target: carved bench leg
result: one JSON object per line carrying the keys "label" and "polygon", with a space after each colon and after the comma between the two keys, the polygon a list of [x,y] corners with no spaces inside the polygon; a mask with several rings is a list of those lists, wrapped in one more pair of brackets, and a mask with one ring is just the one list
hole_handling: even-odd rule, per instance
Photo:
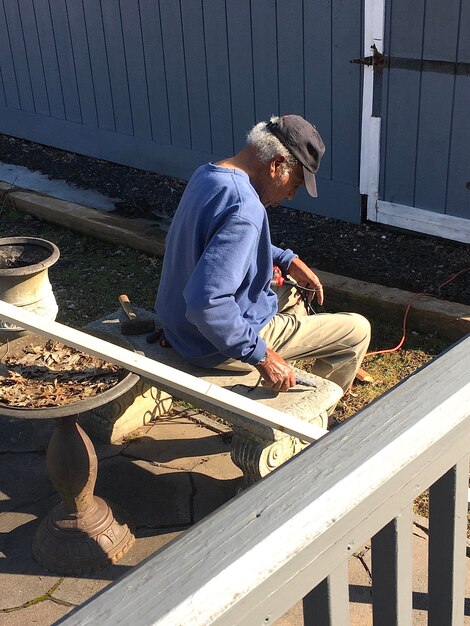
{"label": "carved bench leg", "polygon": [[[231,446],[231,459],[243,472],[247,486],[252,483],[262,478],[291,458],[307,446],[308,442],[267,427],[260,429],[258,425],[253,427],[253,432],[247,430],[248,422],[246,419],[243,428],[235,426]],[[321,427],[326,428],[328,417],[327,412],[322,412],[315,420]],[[260,433],[264,430],[264,436]]]}
{"label": "carved bench leg", "polygon": [[245,433],[236,430],[232,439],[231,448],[231,457],[234,463],[243,471],[247,484],[256,481],[265,476],[278,467],[293,456],[307,445],[307,443],[303,443],[297,438],[287,435],[281,439],[271,442],[255,440]]}
{"label": "carved bench leg", "polygon": [[151,421],[168,413],[172,405],[172,396],[154,387],[152,382],[141,377],[139,382],[133,387],[119,397],[99,407],[89,411],[80,416],[80,422],[87,432],[95,440],[107,443],[117,443],[133,432]]}

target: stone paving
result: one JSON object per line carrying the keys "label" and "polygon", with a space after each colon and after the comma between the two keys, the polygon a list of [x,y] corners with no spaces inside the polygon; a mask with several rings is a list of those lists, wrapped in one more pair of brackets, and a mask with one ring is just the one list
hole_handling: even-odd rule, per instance
{"label": "stone paving", "polygon": [[0,416],[0,451],[1,459],[0,512],[0,626],[15,626],[38,623],[45,626],[53,623],[72,609],[86,600],[196,522],[234,496],[241,482],[241,472],[230,460],[230,429],[214,422],[212,428],[201,426],[194,411],[182,410],[140,429],[121,445],[95,444],[99,460],[98,478],[95,493],[128,512],[133,519],[136,542],[129,552],[118,563],[96,573],[78,578],[53,575],[35,562],[31,552],[32,539],[40,520],[59,500],[46,471],[46,449],[53,427],[52,420],[14,420]]}
{"label": "stone paving", "polygon": [[[193,524],[235,496],[242,483],[241,471],[230,460],[230,429],[191,409],[176,407],[171,414],[141,428],[121,445],[96,444],[99,466],[96,494],[123,508],[132,516],[135,526],[136,543],[118,563],[96,573],[79,577],[59,576],[48,572],[35,561],[31,552],[32,538],[41,518],[58,502],[58,497],[47,476],[45,451],[53,427],[52,420],[16,420],[0,417],[0,444],[1,466],[0,503],[0,626],[23,626],[33,624],[48,626],[94,595]],[[350,560],[351,626],[366,626],[371,623],[370,554],[368,545]],[[414,625],[426,624],[426,563],[427,534],[419,525],[415,525],[414,542],[415,564]],[[277,626],[293,626],[302,624],[302,611],[299,603],[277,622]],[[467,595],[470,595],[469,569],[467,568]]]}

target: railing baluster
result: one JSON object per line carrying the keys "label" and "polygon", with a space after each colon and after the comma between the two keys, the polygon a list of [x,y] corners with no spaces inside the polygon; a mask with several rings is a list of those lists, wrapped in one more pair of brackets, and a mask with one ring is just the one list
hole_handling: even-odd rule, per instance
{"label": "railing baluster", "polygon": [[372,581],[373,603],[373,623],[382,626],[392,626],[407,625],[412,623],[412,507],[410,506],[390,522],[372,538]]}
{"label": "railing baluster", "polygon": [[428,608],[428,626],[440,626],[447,624],[454,626],[464,625],[465,574],[467,508],[468,488],[468,457],[467,455],[430,487],[429,555]]}
{"label": "railing baluster", "polygon": [[304,626],[346,626],[349,622],[349,598],[348,565],[347,561],[338,567],[303,599]]}

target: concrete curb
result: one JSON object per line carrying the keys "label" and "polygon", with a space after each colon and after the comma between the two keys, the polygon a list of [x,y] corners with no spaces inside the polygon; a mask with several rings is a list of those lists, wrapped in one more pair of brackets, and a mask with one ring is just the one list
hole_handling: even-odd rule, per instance
{"label": "concrete curb", "polygon": [[[407,329],[428,333],[436,332],[444,339],[455,341],[470,332],[470,306],[442,300],[429,296],[416,297],[414,293],[316,270],[326,288],[328,296],[328,307],[333,310],[349,310],[368,315],[378,316],[385,320],[401,324],[407,305],[413,300],[412,306],[408,319]],[[130,219],[89,208],[32,191],[17,188],[7,183],[0,182],[0,199],[12,206],[41,219],[65,226],[82,233],[118,244],[131,247],[154,256],[163,256],[165,247],[165,233],[159,226],[144,220]]]}
{"label": "concrete curb", "polygon": [[156,225],[142,220],[133,220],[86,207],[73,202],[66,201],[32,191],[19,189],[7,183],[0,182],[0,200],[31,215],[50,222],[61,225],[90,236],[138,249],[152,255],[163,256],[164,250],[165,233]]}
{"label": "concrete curb", "polygon": [[418,296],[411,292],[383,286],[325,272],[316,271],[328,291],[328,306],[337,311],[356,311],[367,316],[371,314],[382,319],[396,323],[401,324],[408,304],[412,302],[407,322],[407,331],[416,330],[425,333],[436,333],[440,336],[454,342],[470,332],[470,306],[443,300],[430,296]]}

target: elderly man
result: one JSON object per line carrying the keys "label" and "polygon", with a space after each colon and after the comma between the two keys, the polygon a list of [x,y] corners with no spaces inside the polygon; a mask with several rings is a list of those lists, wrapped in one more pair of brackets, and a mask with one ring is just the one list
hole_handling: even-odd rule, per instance
{"label": "elderly man", "polygon": [[304,183],[311,196],[317,196],[315,176],[325,149],[322,139],[314,126],[298,115],[287,115],[256,124],[248,134],[246,146],[234,156],[199,167],[190,179],[169,229],[161,279],[156,301],[156,310],[162,322],[165,337],[179,354],[192,363],[206,368],[241,369],[258,368],[265,386],[278,391],[286,391],[297,383],[288,361],[307,358],[315,359],[313,372],[331,380],[347,390],[353,380],[369,344],[370,326],[366,319],[354,313],[344,313],[308,315],[296,292],[284,287],[276,294],[271,287],[274,265],[307,290],[309,301],[315,296],[319,305],[323,303],[323,288],[317,275],[289,249],[283,250],[271,244],[266,207],[275,206],[287,199],[293,199],[298,188]]}

